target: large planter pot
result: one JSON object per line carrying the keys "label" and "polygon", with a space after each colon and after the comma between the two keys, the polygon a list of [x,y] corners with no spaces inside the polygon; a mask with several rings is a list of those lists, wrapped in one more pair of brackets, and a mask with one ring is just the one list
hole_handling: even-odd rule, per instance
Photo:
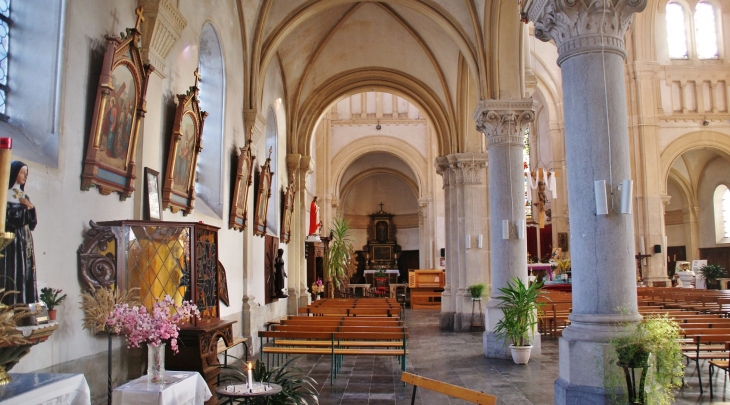
{"label": "large planter pot", "polygon": [[528,364],[531,352],[533,346],[529,345],[519,346],[510,345],[511,352],[513,360],[516,364]]}

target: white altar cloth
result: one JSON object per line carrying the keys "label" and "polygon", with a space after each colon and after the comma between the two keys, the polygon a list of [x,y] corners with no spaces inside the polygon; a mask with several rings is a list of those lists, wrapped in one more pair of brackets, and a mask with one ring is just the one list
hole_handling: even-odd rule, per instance
{"label": "white altar cloth", "polygon": [[122,385],[114,389],[112,399],[113,405],[202,405],[206,400],[210,399],[212,395],[205,381],[198,372],[176,371],[166,371],[164,384],[155,384],[149,383],[146,375]]}
{"label": "white altar cloth", "polygon": [[[397,269],[388,269],[384,271],[387,274],[400,274],[400,271]],[[370,274],[374,274],[381,270],[364,270],[364,274],[366,275]]]}
{"label": "white altar cloth", "polygon": [[61,374],[39,373],[10,373],[12,380],[9,384],[0,388],[0,405],[22,404],[27,405],[90,405],[90,390],[83,374]]}

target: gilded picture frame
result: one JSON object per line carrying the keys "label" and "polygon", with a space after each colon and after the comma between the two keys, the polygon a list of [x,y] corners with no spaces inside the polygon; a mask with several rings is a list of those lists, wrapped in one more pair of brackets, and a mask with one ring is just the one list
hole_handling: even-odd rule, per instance
{"label": "gilded picture frame", "polygon": [[281,243],[288,244],[291,237],[291,224],[294,211],[294,201],[295,191],[293,185],[289,184],[283,192],[282,206],[283,204],[282,214],[280,239]]}
{"label": "gilded picture frame", "polygon": [[121,201],[129,198],[134,191],[134,183],[136,179],[135,162],[136,149],[141,121],[145,115],[145,98],[150,74],[154,71],[154,67],[143,63],[139,47],[141,37],[142,7],[137,9],[138,18],[134,28],[129,28],[120,36],[106,36],[107,46],[102,65],[89,134],[81,179],[81,189],[87,191],[94,185],[103,196],[115,192],[119,193]]}
{"label": "gilded picture frame", "polygon": [[160,185],[159,172],[146,167],[144,169],[144,196],[143,219],[150,221],[162,221],[162,205],[160,189]]}
{"label": "gilded picture frame", "polygon": [[274,173],[271,170],[270,165],[273,148],[269,149],[269,155],[264,164],[259,175],[258,187],[254,218],[254,227],[253,232],[255,236],[266,236],[268,205],[271,194],[271,179]]}
{"label": "gilded picture frame", "polygon": [[170,138],[166,171],[162,193],[163,209],[169,208],[174,213],[182,211],[185,216],[194,210],[195,190],[195,176],[198,157],[202,149],[202,138],[203,126],[207,113],[200,110],[197,85],[200,78],[197,68],[194,73],[195,83],[186,93],[177,95],[178,104],[176,110],[172,131]]}
{"label": "gilded picture frame", "polygon": [[248,139],[246,146],[240,148],[240,153],[238,157],[236,174],[234,180],[231,209],[229,217],[229,228],[234,230],[243,231],[247,226],[247,222],[248,210],[247,212],[249,191],[252,184],[253,176],[253,162],[255,159],[251,152],[252,139]]}

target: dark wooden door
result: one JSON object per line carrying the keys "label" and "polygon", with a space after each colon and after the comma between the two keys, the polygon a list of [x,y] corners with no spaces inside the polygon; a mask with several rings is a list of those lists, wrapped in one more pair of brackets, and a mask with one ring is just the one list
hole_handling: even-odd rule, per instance
{"label": "dark wooden door", "polygon": [[686,246],[668,246],[667,249],[667,272],[669,277],[672,278],[675,271],[677,261],[686,261]]}
{"label": "dark wooden door", "polygon": [[408,269],[420,269],[419,254],[419,250],[410,250],[408,251],[402,251],[399,253],[398,264],[399,273],[400,273],[399,279],[399,283],[408,283]]}
{"label": "dark wooden door", "polygon": [[275,289],[276,289],[275,276],[276,271],[274,265],[279,243],[279,238],[269,235],[265,235],[265,267],[264,271],[265,293],[265,304],[275,301],[277,301]]}

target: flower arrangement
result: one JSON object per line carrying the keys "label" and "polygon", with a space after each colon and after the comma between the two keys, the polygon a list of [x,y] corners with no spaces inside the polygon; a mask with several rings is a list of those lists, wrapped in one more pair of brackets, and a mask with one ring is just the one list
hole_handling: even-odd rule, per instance
{"label": "flower arrangement", "polygon": [[49,310],[53,310],[57,306],[63,303],[63,301],[67,298],[67,294],[60,295],[63,290],[52,288],[45,287],[41,289],[40,299],[46,306]]}
{"label": "flower arrangement", "polygon": [[311,290],[313,294],[322,294],[324,291],[324,286],[321,278],[318,278],[316,282],[312,284]]}
{"label": "flower arrangement", "polygon": [[[173,352],[178,353],[177,340],[180,328],[178,324],[189,320],[194,316],[199,319],[200,313],[192,301],[183,301],[181,305],[177,306],[168,294],[164,299],[155,303],[150,314],[144,306],[129,306],[129,304],[117,304],[107,318],[106,323],[116,333],[126,332],[130,347],[138,347],[144,342],[156,347],[164,341],[170,340],[170,347]],[[175,313],[172,313],[173,308]]]}
{"label": "flower arrangement", "polygon": [[136,294],[139,288],[133,288],[125,292],[113,287],[107,288],[102,287],[94,290],[90,290],[86,293],[82,294],[81,308],[84,312],[82,328],[91,330],[95,332],[111,332],[111,327],[106,324],[109,314],[114,310],[116,305],[121,304],[128,304],[132,306],[136,306],[141,305]]}

